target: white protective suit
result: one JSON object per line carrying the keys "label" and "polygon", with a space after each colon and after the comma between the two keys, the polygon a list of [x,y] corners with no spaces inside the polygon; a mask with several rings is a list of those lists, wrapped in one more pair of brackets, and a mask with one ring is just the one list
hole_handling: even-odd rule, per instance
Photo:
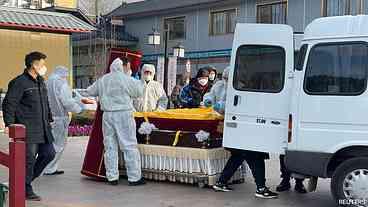
{"label": "white protective suit", "polygon": [[136,128],[133,112],[132,99],[140,98],[143,94],[143,87],[140,81],[133,78],[123,72],[123,62],[118,58],[113,61],[110,67],[111,72],[105,75],[88,88],[86,91],[88,95],[97,97],[98,95],[103,115],[102,128],[104,139],[104,145],[105,151],[104,156],[104,160],[106,168],[106,175],[109,181],[114,181],[119,179],[118,162],[118,158],[119,146],[123,153],[129,182],[135,182],[141,180],[141,163],[140,154],[137,147]]}
{"label": "white protective suit", "polygon": [[53,116],[52,133],[54,137],[54,146],[56,153],[54,160],[50,163],[48,165],[44,171],[44,173],[48,174],[52,174],[58,170],[58,164],[67,143],[68,128],[70,121],[69,117],[68,112],[72,112],[79,113],[82,111],[83,105],[79,99],[73,99],[72,95],[72,91],[68,84],[67,78],[69,74],[67,68],[63,66],[57,66],[54,71],[46,82],[47,87],[48,91],[48,97],[51,111]]}
{"label": "white protective suit", "polygon": [[226,100],[227,81],[229,73],[229,67],[226,67],[224,71],[222,77],[224,78],[221,80],[216,82],[212,88],[209,93],[205,94],[204,99],[203,99],[205,104],[208,103],[208,105],[222,104],[223,105],[225,104]]}
{"label": "white protective suit", "polygon": [[[138,99],[134,100],[134,104],[137,111],[143,112],[162,111],[167,109],[168,102],[168,98],[163,88],[162,84],[154,80],[153,80],[155,73],[155,69],[154,65],[149,64],[145,64],[142,68],[142,83],[144,86],[143,97]],[[148,76],[144,73],[148,71],[152,74]]]}

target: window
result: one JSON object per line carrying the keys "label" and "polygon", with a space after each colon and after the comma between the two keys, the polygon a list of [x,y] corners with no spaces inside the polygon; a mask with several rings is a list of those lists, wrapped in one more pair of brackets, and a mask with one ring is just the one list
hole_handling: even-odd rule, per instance
{"label": "window", "polygon": [[213,35],[222,35],[232,33],[234,33],[236,24],[236,20],[237,14],[236,9],[232,9],[230,10],[211,12],[210,17],[210,34]]}
{"label": "window", "polygon": [[299,51],[294,59],[295,61],[295,69],[299,71],[302,71],[303,69],[304,64],[305,60],[306,53],[307,53],[308,46],[309,45],[306,44],[302,45],[300,51]]}
{"label": "window", "polygon": [[235,69],[234,86],[235,89],[245,91],[252,91],[263,92],[276,93],[281,91],[283,87],[284,82],[285,64],[285,52],[283,48],[274,46],[256,45],[252,45],[248,46],[241,46],[237,52]]}
{"label": "window", "polygon": [[257,5],[257,23],[279,24],[286,24],[287,14],[287,2],[285,1],[281,1],[281,2],[269,4],[259,5]]}
{"label": "window", "polygon": [[177,17],[175,18],[168,18],[164,20],[164,26],[166,27],[164,28],[169,30],[169,40],[176,40],[185,39],[186,37],[186,36],[185,17]]}
{"label": "window", "polygon": [[353,43],[348,43],[340,44],[336,43],[330,44],[319,44],[311,49],[308,61],[305,78],[304,88],[307,93],[313,95],[358,95],[365,91],[366,87],[367,71],[368,63],[367,65],[368,49],[366,43],[357,42]]}
{"label": "window", "polygon": [[352,15],[363,14],[364,7],[364,0],[322,0],[322,8],[323,8],[322,12],[323,12],[322,16],[333,16]]}

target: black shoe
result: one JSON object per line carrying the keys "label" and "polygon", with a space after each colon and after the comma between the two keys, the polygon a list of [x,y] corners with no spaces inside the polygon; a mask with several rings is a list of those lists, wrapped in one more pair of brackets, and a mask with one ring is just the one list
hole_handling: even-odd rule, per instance
{"label": "black shoe", "polygon": [[115,186],[119,184],[119,181],[118,180],[114,180],[112,181],[108,181],[109,184]]}
{"label": "black shoe", "polygon": [[61,175],[65,173],[64,171],[60,170],[61,171],[58,170],[52,173],[45,173],[43,174],[49,176],[54,175]]}
{"label": "black shoe", "polygon": [[40,196],[39,196],[33,192],[29,193],[26,193],[26,200],[31,201],[41,201],[42,200]]}
{"label": "black shoe", "polygon": [[256,193],[255,194],[256,197],[266,199],[273,199],[278,198],[278,194],[271,191],[266,187],[265,188],[257,189]]}
{"label": "black shoe", "polygon": [[228,186],[228,185],[220,183],[217,183],[212,187],[215,191],[220,192],[231,192],[233,189]]}
{"label": "black shoe", "polygon": [[136,186],[145,185],[146,183],[144,179],[145,178],[141,178],[139,181],[133,182],[129,182],[129,186]]}
{"label": "black shoe", "polygon": [[294,189],[297,193],[304,194],[308,193],[306,189],[303,184],[303,182],[296,182],[295,187],[295,189]]}
{"label": "black shoe", "polygon": [[276,187],[276,191],[279,192],[289,191],[291,188],[291,186],[290,181],[282,180],[280,184]]}

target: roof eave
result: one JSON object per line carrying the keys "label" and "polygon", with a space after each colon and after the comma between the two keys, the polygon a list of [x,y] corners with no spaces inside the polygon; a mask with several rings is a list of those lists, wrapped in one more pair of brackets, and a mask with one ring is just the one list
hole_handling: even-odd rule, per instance
{"label": "roof eave", "polygon": [[28,25],[22,25],[10,23],[0,23],[0,28],[6,29],[17,30],[21,30],[37,32],[56,33],[64,34],[81,33],[87,33],[92,31],[90,30],[75,29],[65,28],[55,28],[39,25],[40,26]]}
{"label": "roof eave", "polygon": [[[125,18],[130,17],[138,17],[149,16],[157,14],[161,14],[164,12],[169,12],[184,9],[189,9],[195,7],[199,7],[201,8],[206,7],[210,7],[216,5],[225,3],[227,4],[231,4],[237,1],[238,0],[229,1],[231,0],[226,1],[226,2],[222,0],[218,0],[208,3],[201,3],[189,4],[184,6],[169,8],[160,9],[149,11],[145,11],[133,13],[123,14],[123,11],[118,11],[122,9],[122,6],[119,7],[114,10],[105,16],[111,17],[114,16],[116,16]],[[136,3],[140,3],[142,2],[138,2]]]}
{"label": "roof eave", "polygon": [[[74,14],[72,13],[77,13],[83,18],[82,20],[91,25],[95,25],[95,21],[94,23],[81,9],[77,8],[70,8],[54,6],[53,7],[49,7],[41,9],[41,10],[48,11],[56,12],[69,13],[75,16]],[[78,17],[76,16],[78,18],[80,17]]]}

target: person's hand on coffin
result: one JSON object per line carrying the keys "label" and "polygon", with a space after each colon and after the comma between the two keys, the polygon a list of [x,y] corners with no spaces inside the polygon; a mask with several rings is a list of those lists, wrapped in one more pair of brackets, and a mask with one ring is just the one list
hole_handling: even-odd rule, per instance
{"label": "person's hand on coffin", "polygon": [[204,104],[207,108],[208,107],[212,106],[212,101],[209,99],[205,99]]}
{"label": "person's hand on coffin", "polygon": [[157,107],[156,111],[159,112],[165,111],[166,109],[162,107],[158,106],[160,107]]}
{"label": "person's hand on coffin", "polygon": [[88,98],[82,98],[81,101],[83,104],[96,104],[96,101],[92,99]]}
{"label": "person's hand on coffin", "polygon": [[224,114],[225,106],[226,105],[222,102],[219,102],[214,105],[214,110],[221,114]]}

